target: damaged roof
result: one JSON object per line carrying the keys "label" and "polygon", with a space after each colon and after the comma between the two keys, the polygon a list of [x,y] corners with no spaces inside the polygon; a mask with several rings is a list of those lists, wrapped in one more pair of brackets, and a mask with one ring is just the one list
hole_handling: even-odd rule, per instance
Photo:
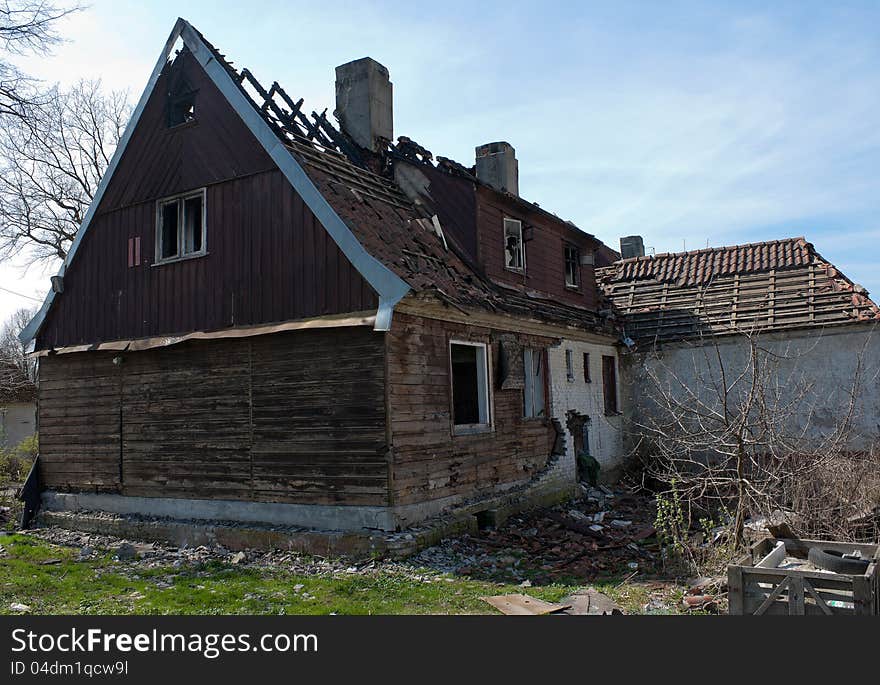
{"label": "damaged roof", "polygon": [[[607,321],[588,309],[561,304],[532,295],[502,288],[483,276],[470,262],[461,248],[424,206],[415,205],[394,181],[390,161],[400,150],[389,143],[383,154],[376,154],[360,147],[327,119],[326,111],[306,116],[302,110],[303,100],[294,101],[276,81],[267,89],[246,69],[239,70],[215,47],[199,33],[201,39],[217,61],[224,67],[250,103],[285,145],[324,197],[368,252],[394,272],[421,298],[433,296],[458,310],[477,309],[577,327],[611,329]],[[474,178],[468,170],[445,158],[440,158],[445,169]],[[535,210],[538,206],[517,198]],[[400,138],[401,143],[412,143],[407,138]],[[407,157],[414,159],[407,147]]]}
{"label": "damaged roof", "polygon": [[597,270],[600,287],[623,318],[627,335],[637,341],[666,341],[704,335],[719,335],[743,332],[827,326],[880,320],[880,308],[870,299],[866,290],[851,281],[815,250],[814,246],[802,237],[772,241],[624,259]]}

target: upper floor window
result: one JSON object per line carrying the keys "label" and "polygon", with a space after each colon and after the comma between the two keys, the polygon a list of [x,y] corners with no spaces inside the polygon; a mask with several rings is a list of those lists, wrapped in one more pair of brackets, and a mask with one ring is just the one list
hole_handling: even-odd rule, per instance
{"label": "upper floor window", "polygon": [[512,219],[504,218],[504,253],[505,267],[512,270],[521,271],[525,271],[525,254],[521,221]]}
{"label": "upper floor window", "polygon": [[564,248],[565,276],[565,286],[572,288],[578,288],[580,285],[580,258],[579,249],[572,245],[566,244]]}
{"label": "upper floor window", "polygon": [[168,261],[205,254],[206,237],[205,190],[201,189],[190,193],[158,201],[156,240],[156,262]]}

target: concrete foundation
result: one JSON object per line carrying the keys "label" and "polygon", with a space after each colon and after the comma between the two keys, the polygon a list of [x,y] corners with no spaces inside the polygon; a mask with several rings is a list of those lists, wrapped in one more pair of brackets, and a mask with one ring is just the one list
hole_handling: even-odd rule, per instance
{"label": "concrete foundation", "polygon": [[[357,517],[371,524],[394,519],[401,512],[388,508],[382,516],[376,507],[312,507],[304,505],[266,504],[249,502],[140,498],[106,494],[44,492],[38,520],[40,524],[146,541],[167,541],[177,545],[220,545],[230,550],[253,549],[281,549],[324,556],[404,558],[447,537],[476,531],[481,521],[500,526],[511,514],[556,504],[571,498],[577,489],[573,482],[562,482],[562,458],[554,458],[542,474],[531,482],[494,496],[443,507],[441,502],[429,503],[433,517],[426,519],[423,510],[420,523],[396,532],[368,526],[353,527]],[[324,520],[340,524],[343,520],[340,509],[352,510],[345,515],[346,531],[299,526],[288,522],[301,519],[307,509],[315,509],[311,521]]]}

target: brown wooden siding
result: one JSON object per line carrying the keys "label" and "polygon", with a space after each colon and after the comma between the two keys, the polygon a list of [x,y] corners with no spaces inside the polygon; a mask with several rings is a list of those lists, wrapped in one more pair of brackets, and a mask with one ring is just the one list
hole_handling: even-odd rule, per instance
{"label": "brown wooden siding", "polygon": [[[452,496],[474,496],[488,494],[500,485],[527,481],[545,466],[549,460],[556,432],[548,419],[524,419],[522,390],[498,390],[493,371],[497,368],[498,345],[489,329],[397,314],[388,337],[389,363],[389,399],[393,452],[393,499],[395,504],[406,504]],[[448,346],[451,339],[491,342],[491,368],[493,431],[484,434],[454,436],[452,432]],[[552,339],[517,336],[522,343],[546,348]]]}
{"label": "brown wooden siding", "polygon": [[181,54],[183,75],[196,91],[195,121],[171,128],[167,127],[166,96],[168,88],[168,66],[159,79],[102,200],[99,211],[104,212],[229,179],[274,169],[274,163],[191,54],[187,50]]}
{"label": "brown wooden siding", "polygon": [[[94,342],[138,338],[290,320],[335,313],[376,310],[377,296],[353,267],[278,170],[207,187],[207,256],[153,266],[149,263],[154,249],[155,204],[150,202],[100,215],[93,223],[83,245],[65,279],[65,292],[57,298],[38,340],[39,349]],[[139,235],[147,263],[128,268],[128,239]]]}
{"label": "brown wooden siding", "polygon": [[[598,296],[594,267],[582,266],[580,272],[580,288],[576,290],[565,287],[564,247],[566,243],[575,244],[584,255],[599,247],[599,242],[538,212],[530,212],[520,204],[486,188],[479,188],[477,192],[477,222],[480,243],[479,247],[480,263],[489,277],[508,284],[551,295],[563,303],[581,306],[596,311]],[[525,241],[526,271],[524,275],[504,268],[503,218],[520,219],[526,234],[531,226],[532,236]]]}
{"label": "brown wooden siding", "polygon": [[178,497],[323,504],[383,505],[388,503],[383,336],[364,327],[290,332],[245,339],[189,342],[165,348],[121,354],[122,364],[112,364],[118,353],[90,352],[45,357],[41,360],[39,416],[42,478],[49,489],[68,491],[108,491],[135,496]]}
{"label": "brown wooden siding", "polygon": [[[340,250],[198,66],[187,62],[191,80],[198,88],[196,122],[171,129],[166,128],[162,78],[148,104],[97,213],[64,280],[64,291],[56,299],[37,340],[37,349],[285,321],[327,314],[375,310],[378,298]],[[156,199],[201,187],[206,186],[207,256],[154,266]],[[142,263],[129,268],[129,238],[140,238]]]}

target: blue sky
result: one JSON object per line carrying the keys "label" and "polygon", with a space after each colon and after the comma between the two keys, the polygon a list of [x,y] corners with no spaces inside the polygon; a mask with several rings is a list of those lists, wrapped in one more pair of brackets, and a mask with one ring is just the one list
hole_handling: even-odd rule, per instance
{"label": "blue sky", "polygon": [[[333,2],[130,2],[97,0],[62,28],[68,40],[51,58],[22,60],[23,67],[48,82],[101,77],[108,86],[139,95],[175,18],[181,13],[240,66],[247,66],[265,83],[275,79],[314,109],[333,108],[333,67],[368,54],[389,67],[395,90],[395,135],[407,135],[434,152],[471,165],[476,144],[507,139],[518,151],[521,194],[615,246],[620,235],[643,234],[646,246],[660,252],[804,235],[848,276],[880,298],[880,271],[875,250],[880,238],[880,2],[511,2]],[[42,298],[48,274],[0,268],[0,285]],[[26,301],[0,293],[1,315]]]}

